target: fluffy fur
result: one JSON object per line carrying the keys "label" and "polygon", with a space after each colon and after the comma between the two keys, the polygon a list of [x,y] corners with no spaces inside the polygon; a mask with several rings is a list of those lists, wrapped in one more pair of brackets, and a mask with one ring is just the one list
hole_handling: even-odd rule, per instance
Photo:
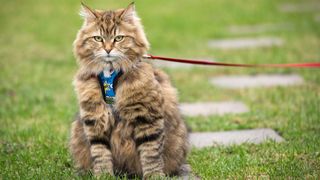
{"label": "fluffy fur", "polygon": [[[103,173],[108,173],[112,175],[122,173],[141,176],[145,178],[152,176],[179,175],[188,171],[188,166],[185,161],[188,149],[188,136],[186,126],[179,113],[176,91],[171,85],[168,76],[161,71],[154,68],[149,64],[141,61],[143,55],[148,49],[149,45],[133,4],[126,8],[114,11],[93,10],[84,5],[80,14],[84,19],[84,23],[78,34],[74,43],[74,52],[79,65],[79,69],[74,79],[74,84],[78,99],[80,110],[80,116],[72,123],[70,147],[77,169],[90,170],[96,175]],[[118,80],[116,87],[116,99],[113,105],[106,104],[103,99],[97,76],[102,71],[109,71],[114,69],[120,70],[124,73]]]}

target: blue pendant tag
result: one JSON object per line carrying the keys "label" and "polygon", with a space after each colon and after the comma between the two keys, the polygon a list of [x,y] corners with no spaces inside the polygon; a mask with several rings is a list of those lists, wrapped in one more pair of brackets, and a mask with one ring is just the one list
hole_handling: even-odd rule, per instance
{"label": "blue pendant tag", "polygon": [[100,83],[101,89],[103,93],[104,99],[107,104],[113,104],[115,100],[115,96],[114,83],[119,73],[119,71],[113,71],[109,76],[105,76],[104,72],[101,72],[98,76],[99,81]]}

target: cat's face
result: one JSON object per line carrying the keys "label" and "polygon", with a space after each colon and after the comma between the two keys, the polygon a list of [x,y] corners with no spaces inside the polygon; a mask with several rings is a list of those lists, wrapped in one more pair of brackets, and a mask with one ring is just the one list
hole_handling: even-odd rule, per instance
{"label": "cat's face", "polygon": [[111,66],[116,69],[125,71],[131,68],[143,54],[145,54],[149,45],[145,35],[140,21],[135,12],[134,5],[130,4],[126,9],[121,9],[114,11],[109,11],[93,10],[84,5],[80,13],[84,19],[84,23],[82,27],[79,31],[76,39],[74,43],[74,52],[78,59],[78,61],[81,67],[93,73],[100,73],[106,66]]}

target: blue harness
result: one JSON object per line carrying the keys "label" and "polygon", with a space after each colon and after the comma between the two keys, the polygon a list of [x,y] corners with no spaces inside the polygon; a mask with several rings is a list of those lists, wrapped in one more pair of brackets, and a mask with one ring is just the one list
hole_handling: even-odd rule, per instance
{"label": "blue harness", "polygon": [[105,76],[103,71],[98,75],[98,79],[100,84],[103,96],[104,99],[107,104],[113,104],[115,101],[115,91],[114,87],[116,84],[116,82],[119,77],[122,73],[121,71],[116,71],[114,70],[109,76]]}

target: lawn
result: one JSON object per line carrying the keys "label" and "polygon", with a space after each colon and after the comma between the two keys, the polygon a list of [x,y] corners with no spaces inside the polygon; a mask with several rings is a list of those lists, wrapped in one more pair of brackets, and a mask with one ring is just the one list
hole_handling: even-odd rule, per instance
{"label": "lawn", "polygon": [[[0,8],[0,126],[0,179],[67,179],[80,178],[73,167],[73,163],[67,148],[70,124],[78,107],[71,83],[77,66],[72,53],[72,43],[82,22],[78,14],[81,2],[74,0],[28,0],[22,1],[14,0],[6,1],[2,0]],[[213,116],[208,117],[186,118],[188,125],[195,131],[216,131],[259,128],[273,128],[287,141],[280,143],[270,141],[259,145],[248,144],[228,147],[215,147],[198,150],[193,149],[187,159],[195,173],[205,179],[246,179],[250,178],[295,179],[320,179],[320,69],[255,69],[233,68],[206,68],[196,67],[189,69],[165,69],[178,89],[180,102],[238,100],[247,103],[251,112],[239,115]],[[136,8],[143,21],[152,48],[150,52],[155,55],[163,55],[177,57],[202,57],[215,58],[225,62],[244,63],[279,63],[320,61],[320,21],[315,19],[320,13],[315,11],[288,12],[280,12],[278,6],[284,3],[305,3],[310,1],[280,0],[249,0],[245,1],[231,0],[179,0],[167,1],[136,1]],[[259,73],[271,73],[300,74],[306,82],[299,86],[245,89],[241,90],[226,90],[210,85],[208,78],[220,75],[256,74]],[[262,36],[278,37],[284,39],[284,45],[280,47],[259,48],[240,50],[221,50],[207,48],[207,42],[211,39],[245,37],[259,37]],[[229,26],[263,24],[284,23],[289,27],[266,31],[238,34],[228,31]],[[101,0],[92,2],[88,0],[87,4],[95,8],[112,9],[126,6],[131,1]]]}

